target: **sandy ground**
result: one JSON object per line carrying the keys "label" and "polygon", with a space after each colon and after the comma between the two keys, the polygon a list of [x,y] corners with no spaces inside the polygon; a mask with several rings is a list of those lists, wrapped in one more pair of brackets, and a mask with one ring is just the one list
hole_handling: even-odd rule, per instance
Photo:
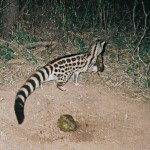
{"label": "sandy ground", "polygon": [[[0,86],[0,150],[24,150],[28,149],[41,150],[109,150],[150,150],[150,103],[136,100],[121,92],[101,84],[99,76],[94,75],[90,77],[89,81],[81,82],[80,86],[76,87],[71,81],[65,86],[68,90],[67,92],[63,92],[56,88],[53,82],[44,84],[43,89],[39,88],[28,98],[25,107],[25,120],[22,125],[18,125],[15,117],[14,108],[13,110],[15,94],[20,86],[25,82],[22,78],[18,83],[14,83],[13,86]],[[61,114],[70,114],[78,122],[79,126],[77,130],[73,132],[61,132],[57,126],[57,121]]]}

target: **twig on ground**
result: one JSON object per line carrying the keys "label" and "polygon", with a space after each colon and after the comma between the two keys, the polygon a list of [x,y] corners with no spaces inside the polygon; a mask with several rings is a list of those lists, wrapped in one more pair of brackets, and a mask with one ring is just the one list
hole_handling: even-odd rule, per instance
{"label": "twig on ground", "polygon": [[55,44],[56,44],[56,42],[52,42],[46,41],[44,42],[36,42],[27,44],[22,47],[25,48],[33,48],[38,47],[45,46],[49,47],[47,46],[51,46]]}
{"label": "twig on ground", "polygon": [[10,47],[14,49],[21,50],[23,47],[15,42],[13,40],[12,42],[1,39],[0,40],[0,45],[5,44],[3,43],[8,43]]}
{"label": "twig on ground", "polygon": [[19,44],[13,41],[11,42],[1,39],[0,38],[0,43],[1,45],[5,43],[8,43],[11,48],[16,49],[19,51],[23,51],[24,50],[28,51],[29,48],[35,48],[44,46],[45,47],[50,48],[48,47],[53,47],[54,48],[55,47],[57,42],[51,42],[47,41],[43,42],[36,42],[27,44],[23,46],[24,45],[19,45]]}

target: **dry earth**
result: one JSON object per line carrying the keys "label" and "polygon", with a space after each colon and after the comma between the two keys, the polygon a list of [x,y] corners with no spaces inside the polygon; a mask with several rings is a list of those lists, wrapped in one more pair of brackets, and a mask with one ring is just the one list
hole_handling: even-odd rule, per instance
{"label": "dry earth", "polygon": [[[56,88],[53,82],[44,84],[43,89],[39,88],[28,98],[25,108],[25,120],[22,125],[18,125],[15,116],[13,107],[14,103],[15,94],[20,86],[24,83],[23,79],[11,86],[1,85],[0,88],[0,150],[24,150],[28,149],[45,150],[150,150],[150,103],[136,100],[136,98],[131,98],[126,94],[115,89],[109,88],[105,85],[101,84],[101,79],[96,75],[91,75],[87,77],[90,81],[85,81],[85,75],[82,75],[80,79],[81,86],[76,87],[71,81],[65,86],[68,90],[67,92],[63,92]],[[77,122],[79,126],[77,130],[73,132],[61,132],[57,126],[57,121],[61,114],[71,114]]]}

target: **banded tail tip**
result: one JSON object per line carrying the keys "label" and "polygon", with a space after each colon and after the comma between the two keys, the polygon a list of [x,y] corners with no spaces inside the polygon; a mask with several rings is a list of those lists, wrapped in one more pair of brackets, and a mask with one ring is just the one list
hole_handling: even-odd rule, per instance
{"label": "banded tail tip", "polygon": [[24,104],[20,98],[18,98],[17,100],[16,98],[15,106],[14,107],[16,116],[18,123],[18,124],[22,124],[24,120],[25,116],[24,115]]}

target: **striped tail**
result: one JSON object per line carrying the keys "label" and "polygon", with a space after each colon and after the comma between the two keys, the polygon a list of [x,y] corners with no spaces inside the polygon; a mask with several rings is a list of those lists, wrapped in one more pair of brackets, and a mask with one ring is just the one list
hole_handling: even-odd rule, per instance
{"label": "striped tail", "polygon": [[51,73],[52,69],[52,67],[50,66],[45,66],[35,72],[25,83],[19,90],[16,95],[15,103],[14,108],[18,123],[21,124],[24,120],[25,116],[24,115],[24,107],[27,97],[37,88],[44,82],[49,80],[49,77]]}

